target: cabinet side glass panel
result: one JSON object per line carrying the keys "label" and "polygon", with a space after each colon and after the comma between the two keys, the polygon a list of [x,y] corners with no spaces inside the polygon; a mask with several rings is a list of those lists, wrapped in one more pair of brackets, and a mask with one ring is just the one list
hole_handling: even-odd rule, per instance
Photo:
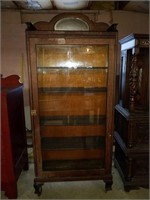
{"label": "cabinet side glass panel", "polygon": [[39,105],[39,110],[40,126],[43,166],[43,171],[51,170],[86,169],[99,169],[104,167],[105,159],[105,142],[106,120],[107,79],[108,68],[108,45],[37,45],[37,65]]}

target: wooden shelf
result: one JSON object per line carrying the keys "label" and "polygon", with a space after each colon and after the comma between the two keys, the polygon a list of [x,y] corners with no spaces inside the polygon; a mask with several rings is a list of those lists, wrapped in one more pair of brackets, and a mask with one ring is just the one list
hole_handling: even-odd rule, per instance
{"label": "wooden shelf", "polygon": [[40,122],[41,126],[46,125],[44,126],[49,125],[57,125],[57,126],[61,125],[65,126],[69,126],[73,125],[71,126],[88,125],[86,126],[91,125],[96,125],[103,124],[105,125],[106,120],[106,116],[104,115],[94,115],[88,116],[90,115],[84,116],[81,115],[77,116],[59,116],[61,115],[57,116],[40,117]]}
{"label": "wooden shelf", "polygon": [[97,93],[103,92],[107,92],[107,87],[101,87],[97,88],[99,87],[92,88],[94,87],[87,88],[89,87],[50,87],[52,88],[48,87],[41,87],[43,88],[38,88],[39,93],[65,93],[67,95],[69,93],[94,93],[92,94],[99,92]]}
{"label": "wooden shelf", "polygon": [[66,150],[73,149],[93,149],[104,148],[105,144],[105,137],[103,136],[90,136],[88,137],[56,137],[50,138],[52,137],[45,137],[41,139],[42,149],[45,150],[54,150],[59,149],[57,150],[63,149],[61,150],[68,149]]}
{"label": "wooden shelf", "polygon": [[103,124],[97,125],[93,124],[95,125],[87,125],[69,126],[70,125],[66,126],[57,126],[53,125],[47,126],[41,126],[41,137],[74,137],[79,137],[85,136],[83,137],[92,136],[105,136],[106,128],[107,127]]}
{"label": "wooden shelf", "polygon": [[84,159],[86,160],[59,160],[47,161],[43,161],[43,170],[46,171],[53,171],[70,170],[85,170],[96,169],[100,169],[104,167],[104,163],[103,160],[95,159],[90,159],[92,160],[86,159],[88,160]]}

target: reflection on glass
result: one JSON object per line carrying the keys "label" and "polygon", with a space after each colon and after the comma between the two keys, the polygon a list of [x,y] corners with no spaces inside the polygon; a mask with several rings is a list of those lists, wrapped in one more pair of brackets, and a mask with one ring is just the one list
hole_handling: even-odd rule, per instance
{"label": "reflection on glass", "polygon": [[46,87],[44,88],[55,87],[85,87],[83,88],[90,87],[88,88],[97,87],[106,87],[107,83],[107,77],[108,69],[97,69],[99,68],[89,69],[87,68],[86,70],[81,68],[77,69],[64,68],[60,68],[56,69],[57,68],[41,69],[42,68],[38,69],[38,78],[39,88]]}
{"label": "reflection on glass", "polygon": [[[69,123],[79,123],[78,121],[86,123],[95,124],[99,120],[99,116],[106,114],[106,98],[107,88],[108,60],[108,45],[97,46],[99,45],[90,46],[90,45],[85,46],[81,45],[82,46],[73,45],[59,46],[37,45],[37,51],[38,57],[37,64],[39,95],[39,105],[40,115],[46,117],[50,116],[63,116],[62,121],[59,117],[55,120],[52,119],[52,121],[64,125],[64,119],[66,124],[66,118],[63,117],[66,116]],[[83,116],[81,120],[76,120],[79,116]],[[72,118],[70,122],[70,116],[78,116],[73,118]]]}
{"label": "reflection on glass", "polygon": [[[76,164],[76,159],[81,160],[78,162],[78,169],[87,168],[101,168],[105,162],[105,142],[106,120],[106,110],[108,67],[108,45],[48,45],[37,45],[37,71],[39,99],[38,105],[39,109],[40,129],[42,137],[41,143],[42,147],[43,168],[44,170],[71,169],[77,169]],[[65,159],[65,163],[61,161]]]}
{"label": "reflection on glass", "polygon": [[69,88],[68,91],[67,90],[63,93],[58,93],[60,92],[54,93],[41,93],[39,97],[39,101],[40,115],[43,116],[51,116],[49,115],[56,116],[60,115],[63,116],[73,116],[75,115],[80,116],[78,115],[92,116],[88,120],[92,122],[94,116],[105,115],[106,109],[106,93],[104,92],[90,93],[69,93]]}
{"label": "reflection on glass", "polygon": [[48,45],[38,45],[37,48],[37,55],[38,53],[37,59],[38,57],[37,63],[37,67],[66,67],[70,68],[85,67],[90,67],[88,68],[95,67],[108,67],[108,46],[106,45],[95,45],[91,46],[81,45],[80,46],[76,45],[71,46],[71,45],[52,46]]}
{"label": "reflection on glass", "polygon": [[77,18],[72,18],[68,17],[70,18],[65,18],[60,20],[57,22],[56,23],[54,29],[57,30],[71,30],[71,31],[75,30],[78,31],[76,30],[81,31],[88,31],[89,29],[89,27],[87,23],[81,19]]}

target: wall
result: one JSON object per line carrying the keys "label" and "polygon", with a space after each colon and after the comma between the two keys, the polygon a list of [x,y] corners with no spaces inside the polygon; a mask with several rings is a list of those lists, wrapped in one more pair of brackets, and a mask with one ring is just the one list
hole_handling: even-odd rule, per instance
{"label": "wall", "polygon": [[[48,21],[57,14],[56,11],[47,13],[46,12],[42,13],[25,12],[13,11],[3,10],[5,11],[1,11],[1,69],[1,73],[4,77],[12,74],[16,74],[20,76],[23,80],[24,86],[24,97],[26,124],[27,128],[31,129],[30,119],[29,94],[28,74],[26,58],[26,47],[25,32],[26,26],[23,22],[29,21],[33,22],[40,21]],[[99,22],[105,22],[109,24],[118,23],[118,40],[129,34],[134,33],[149,33],[149,15],[147,14],[133,12],[123,11],[93,11],[88,13],[83,11],[80,12],[87,15],[92,20]],[[119,46],[118,44],[118,56],[117,69],[117,73],[119,73]]]}
{"label": "wall", "polygon": [[26,54],[26,50],[25,31],[26,25],[21,23],[21,19],[20,12],[9,12],[11,11],[3,12],[2,10],[1,15],[1,74],[5,77],[9,75],[16,74],[20,76],[21,76],[20,82],[21,81],[22,81],[24,85],[24,99],[25,109],[26,127],[30,129],[31,129],[30,117],[29,110],[29,92],[28,77],[27,64],[26,59],[27,61]]}

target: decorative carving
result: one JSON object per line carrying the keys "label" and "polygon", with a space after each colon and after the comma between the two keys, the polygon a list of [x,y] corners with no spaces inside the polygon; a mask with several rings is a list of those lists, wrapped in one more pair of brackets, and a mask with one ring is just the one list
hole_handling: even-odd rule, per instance
{"label": "decorative carving", "polygon": [[109,32],[118,32],[117,27],[118,24],[115,23],[111,25],[107,30]]}
{"label": "decorative carving", "polygon": [[139,189],[140,187],[144,187],[149,188],[149,108],[148,103],[149,97],[149,75],[149,55],[148,57],[149,49],[148,42],[149,38],[148,34],[133,34],[125,37],[119,41],[121,48],[120,47],[121,52],[120,59],[121,57],[120,87],[119,96],[117,104],[115,107],[114,133],[115,145],[114,159],[114,163],[122,179],[125,191],[128,192],[132,189]]}
{"label": "decorative carving", "polygon": [[6,89],[11,88],[21,86],[24,84],[20,83],[20,77],[17,75],[11,75],[4,78],[2,74],[1,77],[1,87],[4,88],[8,88]]}
{"label": "decorative carving", "polygon": [[135,123],[136,129],[136,134],[137,132],[136,137],[136,146],[140,146],[140,148],[142,144],[143,148],[144,148],[145,146],[146,148],[149,143],[149,132],[148,125],[148,121],[147,119],[147,123],[142,123],[141,121],[137,121],[136,125]]}
{"label": "decorative carving", "polygon": [[137,57],[135,53],[133,56],[133,58],[131,68],[129,75],[129,82],[130,92],[129,99],[130,97],[129,102],[129,107],[130,111],[134,111],[135,109],[135,97],[137,92],[138,86],[138,71],[139,73],[137,63]]}
{"label": "decorative carving", "polygon": [[37,30],[31,22],[26,22],[27,28],[27,30],[33,31]]}
{"label": "decorative carving", "polygon": [[[50,20],[49,22],[45,21],[40,21],[33,24],[30,22],[26,22],[27,28],[26,30],[29,31],[34,31],[38,30],[43,31],[57,31],[57,27],[56,29],[57,24],[65,21],[65,19],[68,25],[63,29],[62,26],[60,30],[67,31],[73,31],[73,26],[75,31],[92,31],[111,32],[117,32],[117,24],[113,24],[109,26],[109,25],[103,22],[95,22],[89,19],[89,17],[85,15],[77,13],[63,13],[58,15],[57,15]],[[87,29],[84,28],[86,27],[82,27],[82,25],[87,26]],[[79,25],[76,27],[74,27],[74,25]],[[72,29],[71,27],[70,24],[72,24]],[[82,24],[78,23],[81,22],[82,22]],[[69,26],[70,26],[70,27],[66,27]],[[69,20],[70,18],[70,22]]]}
{"label": "decorative carving", "polygon": [[146,156],[140,159],[136,159],[136,163],[135,161],[136,165],[136,171],[135,175],[138,176],[139,174],[139,176],[143,175],[147,175],[147,173],[149,170],[149,161],[148,156],[146,157]]}
{"label": "decorative carving", "polygon": [[140,45],[149,47],[149,43],[150,45],[149,40],[150,39],[141,39],[140,41]]}

